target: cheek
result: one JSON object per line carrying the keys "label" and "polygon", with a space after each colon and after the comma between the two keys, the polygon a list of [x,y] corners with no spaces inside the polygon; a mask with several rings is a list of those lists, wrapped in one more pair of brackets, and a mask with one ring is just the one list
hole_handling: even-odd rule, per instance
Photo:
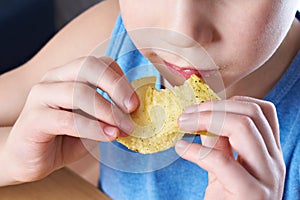
{"label": "cheek", "polygon": [[[216,47],[220,49],[214,56],[216,63],[226,66],[231,70],[226,72],[231,82],[241,79],[265,63],[270,58],[281,43],[289,28],[292,22],[293,16],[284,16],[278,12],[276,16],[273,11],[269,9],[270,6],[264,10],[260,10],[260,12],[253,13],[249,13],[249,17],[244,13],[237,14],[234,18],[229,17],[221,19],[224,26],[220,27],[222,37],[219,43]],[[283,17],[288,20],[283,21]]]}
{"label": "cheek", "polygon": [[228,38],[221,42],[224,46],[225,51],[224,56],[228,61],[232,60],[229,64],[233,64],[237,66],[241,67],[240,70],[253,70],[258,67],[262,65],[274,52],[274,50],[277,46],[279,42],[275,42],[276,40],[274,36],[266,33],[265,26],[262,22],[260,22],[253,24],[253,22],[248,23],[244,23],[248,25],[246,28],[244,24],[236,24],[236,28],[231,29],[228,33],[228,35],[224,35],[224,37]]}
{"label": "cheek", "polygon": [[125,26],[127,30],[128,31],[139,28],[146,27],[156,27],[161,25],[163,17],[164,4],[159,0],[150,0],[152,1],[146,0],[120,0],[119,3],[123,21]]}

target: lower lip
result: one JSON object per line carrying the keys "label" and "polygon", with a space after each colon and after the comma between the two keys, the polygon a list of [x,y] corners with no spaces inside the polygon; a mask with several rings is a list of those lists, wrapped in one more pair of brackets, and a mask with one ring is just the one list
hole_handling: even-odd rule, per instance
{"label": "lower lip", "polygon": [[200,73],[199,74],[199,70],[187,68],[182,68],[172,64],[166,61],[164,61],[164,64],[173,72],[180,75],[181,76],[182,76],[186,79],[190,78],[190,76],[194,74],[198,76],[198,77],[202,79],[202,77]]}

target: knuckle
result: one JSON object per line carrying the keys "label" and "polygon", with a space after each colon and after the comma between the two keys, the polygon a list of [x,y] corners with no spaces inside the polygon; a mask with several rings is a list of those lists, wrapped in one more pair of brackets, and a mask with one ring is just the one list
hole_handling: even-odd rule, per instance
{"label": "knuckle", "polygon": [[236,96],[238,95],[232,97],[229,99],[236,101],[240,100],[244,97],[242,96]]}
{"label": "knuckle", "polygon": [[100,59],[101,60],[105,63],[109,65],[110,64],[114,62],[114,59],[110,57],[106,56],[101,56]]}
{"label": "knuckle", "polygon": [[42,76],[42,78],[40,82],[44,82],[47,81],[48,77],[51,76],[54,70],[55,69],[57,68],[53,68],[49,70]]}
{"label": "knuckle", "polygon": [[231,164],[233,160],[231,157],[222,152],[219,151],[215,153],[213,161],[215,166],[220,166],[227,167],[225,166],[231,165]]}
{"label": "knuckle", "polygon": [[37,83],[39,84],[35,84],[31,89],[28,95],[28,100],[32,100],[38,98],[43,90],[44,87],[42,83]]}
{"label": "knuckle", "polygon": [[83,57],[82,56],[81,61],[84,63],[88,66],[92,66],[99,62],[99,59],[93,56],[85,56],[87,57]]}
{"label": "knuckle", "polygon": [[70,130],[70,127],[72,127],[74,123],[74,119],[75,121],[73,114],[70,112],[65,112],[65,114],[63,114],[57,115],[57,116],[56,120],[57,119],[56,123],[58,127],[59,130],[65,131]]}
{"label": "knuckle", "polygon": [[239,123],[236,123],[241,127],[238,127],[244,129],[248,129],[252,127],[253,127],[253,122],[251,118],[247,116],[243,115],[244,116],[240,116],[239,119]]}
{"label": "knuckle", "polygon": [[206,130],[213,133],[217,133],[220,131],[214,129],[214,126],[211,126],[213,115],[211,112],[197,112],[199,113],[194,113],[192,117],[193,117],[193,126],[197,128],[199,130],[205,129]]}
{"label": "knuckle", "polygon": [[102,60],[92,56],[88,56],[81,59],[81,65],[80,69],[78,73],[80,79],[85,79],[88,77],[92,78],[91,82],[93,82],[93,84],[96,84],[96,80],[98,77],[98,76],[102,75],[107,67],[107,66]]}
{"label": "knuckle", "polygon": [[261,108],[258,104],[250,102],[249,104],[248,102],[248,104],[250,108],[250,113],[252,117],[259,116],[263,114]]}
{"label": "knuckle", "polygon": [[59,74],[56,73],[57,70],[63,66],[56,66],[58,67],[54,67],[50,69],[43,75],[41,80],[39,81],[42,82],[50,82],[53,78],[54,77],[58,79],[59,81]]}
{"label": "knuckle", "polygon": [[114,75],[112,77],[111,82],[111,86],[115,89],[119,87],[121,85],[122,77],[121,78],[118,74],[114,73]]}
{"label": "knuckle", "polygon": [[264,110],[268,113],[272,113],[275,114],[276,112],[276,108],[275,104],[269,101],[261,100],[261,106],[263,109]]}
{"label": "knuckle", "polygon": [[273,116],[277,116],[277,112],[276,107],[272,102],[266,101],[266,104],[267,112],[271,113]]}
{"label": "knuckle", "polygon": [[[73,94],[72,105],[75,106],[79,104],[82,104],[86,98],[87,99],[92,100],[91,92],[91,88],[88,85],[80,83],[76,83],[74,84],[72,83],[67,86],[68,87],[67,89],[68,91],[72,91]],[[95,93],[97,92],[93,90],[94,94]]]}
{"label": "knuckle", "polygon": [[286,174],[286,166],[284,161],[283,158],[282,159],[279,166],[279,167],[280,176],[283,180]]}
{"label": "knuckle", "polygon": [[275,176],[274,174],[275,181],[273,181],[279,184],[282,182],[284,182],[285,177],[286,173],[286,166],[283,159],[284,158],[280,159],[281,160],[277,161],[277,164],[275,162],[273,166],[276,165],[278,166],[276,167],[277,168],[273,167],[274,172]]}
{"label": "knuckle", "polygon": [[[116,74],[113,76],[112,77],[110,85],[111,88],[110,89],[112,98],[117,99],[121,97],[122,100],[128,96],[133,93],[133,89],[131,92],[130,89],[130,88],[127,83],[126,83],[124,78],[119,76],[119,75]],[[124,96],[120,96],[120,94],[126,93],[128,95]]]}
{"label": "knuckle", "polygon": [[86,84],[78,83],[74,83],[76,84],[71,84],[68,86],[70,90],[74,90],[75,95],[78,94],[76,95],[82,96],[88,94],[90,90],[88,86]]}
{"label": "knuckle", "polygon": [[107,116],[107,119],[111,119],[112,123],[115,125],[120,125],[120,120],[121,122],[120,117],[121,119],[124,115],[120,109],[112,104],[111,104],[109,109],[107,109],[103,110],[104,115]]}
{"label": "knuckle", "polygon": [[274,110],[275,112],[276,108],[275,105],[271,102],[269,101],[264,101],[265,106],[271,110]]}
{"label": "knuckle", "polygon": [[43,86],[43,84],[41,83],[37,83],[39,84],[35,84],[31,89],[31,92],[29,93],[38,93],[42,90]]}
{"label": "knuckle", "polygon": [[280,171],[283,170],[285,170],[286,166],[285,161],[284,163],[284,158],[282,150],[278,149],[276,149],[276,156],[271,158],[273,159],[273,162],[277,163],[277,166],[279,166]]}

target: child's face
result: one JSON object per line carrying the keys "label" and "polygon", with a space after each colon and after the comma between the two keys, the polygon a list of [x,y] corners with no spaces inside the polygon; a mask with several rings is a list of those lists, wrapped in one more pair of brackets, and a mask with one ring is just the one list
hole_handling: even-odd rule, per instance
{"label": "child's face", "polygon": [[[191,48],[198,43],[206,50],[217,66],[216,70],[220,72],[226,87],[248,74],[260,66],[269,59],[284,38],[294,18],[297,0],[120,0],[120,5],[124,23],[128,32],[135,29],[140,28],[153,27],[170,30],[167,34],[166,42],[170,44],[184,49]],[[192,68],[190,64],[177,55],[171,54],[161,50],[155,49],[148,50],[143,52],[147,57],[147,52],[152,51],[159,55],[162,59],[179,67]],[[211,73],[205,65],[197,64],[201,74]],[[179,40],[177,35],[173,32],[184,34],[194,40]],[[131,35],[131,36],[135,43],[135,36]],[[136,44],[138,48],[140,44]]]}

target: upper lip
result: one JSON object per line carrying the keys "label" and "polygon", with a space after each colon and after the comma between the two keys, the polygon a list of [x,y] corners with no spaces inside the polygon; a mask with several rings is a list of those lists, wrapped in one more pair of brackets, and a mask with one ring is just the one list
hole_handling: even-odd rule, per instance
{"label": "upper lip", "polygon": [[190,67],[180,67],[176,65],[164,60],[164,64],[170,69],[174,72],[177,73],[187,79],[193,74],[194,74],[200,77],[201,78],[202,78],[201,71],[192,67],[188,66]]}

